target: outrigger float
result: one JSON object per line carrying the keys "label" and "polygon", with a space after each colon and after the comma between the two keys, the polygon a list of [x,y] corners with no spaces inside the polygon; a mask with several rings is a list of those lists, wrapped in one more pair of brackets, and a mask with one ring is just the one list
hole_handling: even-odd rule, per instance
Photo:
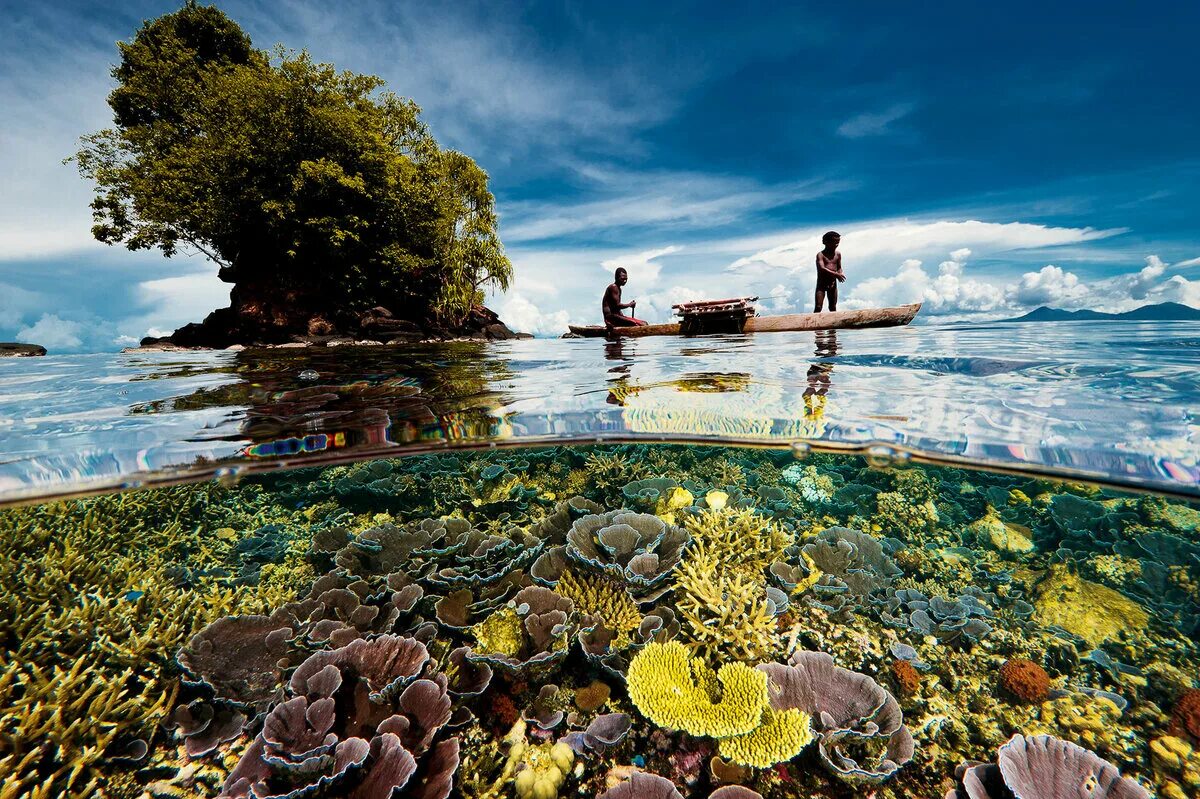
{"label": "outrigger float", "polygon": [[909,324],[919,311],[922,303],[892,307],[846,311],[758,316],[754,304],[759,297],[745,297],[719,300],[684,303],[672,306],[680,318],[678,322],[630,327],[610,327],[603,325],[569,325],[570,332],[581,337],[633,337],[678,335],[687,336],[721,333],[759,333],[901,326]]}

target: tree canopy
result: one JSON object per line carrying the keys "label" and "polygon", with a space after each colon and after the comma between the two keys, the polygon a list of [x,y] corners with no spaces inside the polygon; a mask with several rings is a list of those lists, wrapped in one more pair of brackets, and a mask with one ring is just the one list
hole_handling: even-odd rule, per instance
{"label": "tree canopy", "polygon": [[255,49],[246,33],[219,9],[189,1],[179,10],[144,23],[131,42],[119,44],[120,62],[111,73],[118,84],[109,97],[114,126],[84,137],[75,159],[81,174],[96,183],[93,235],[99,240],[134,250],[156,248],[168,257],[187,246],[214,259],[224,280],[266,292],[322,313],[348,315],[382,304],[401,318],[453,327],[481,300],[488,285],[506,289],[512,272],[498,236],[495,208],[486,173],[467,155],[440,147],[422,122],[417,104],[385,90],[381,78],[344,71],[281,48],[269,53]]}

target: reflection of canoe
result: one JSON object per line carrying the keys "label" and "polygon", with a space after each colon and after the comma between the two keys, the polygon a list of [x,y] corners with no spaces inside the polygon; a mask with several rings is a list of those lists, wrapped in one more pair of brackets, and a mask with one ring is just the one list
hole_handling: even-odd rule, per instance
{"label": "reflection of canoe", "polygon": [[[894,307],[832,312],[749,317],[745,323],[744,332],[755,333],[854,328],[886,327],[906,325],[914,318],[921,307],[920,303]],[[670,323],[633,327],[613,328],[613,333],[625,337],[680,335],[680,323]],[[583,337],[605,337],[608,332],[604,325],[579,326],[570,324],[570,332]]]}

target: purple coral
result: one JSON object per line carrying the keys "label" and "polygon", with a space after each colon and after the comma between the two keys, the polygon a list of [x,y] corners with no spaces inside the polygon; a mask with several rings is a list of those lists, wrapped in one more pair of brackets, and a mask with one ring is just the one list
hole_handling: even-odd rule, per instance
{"label": "purple coral", "polygon": [[197,633],[177,654],[177,660],[196,680],[210,687],[218,698],[245,705],[261,705],[278,698],[281,673],[278,663],[288,652],[288,642],[295,636],[294,617],[282,608],[270,616],[254,615],[227,617],[216,620]]}
{"label": "purple coral", "polygon": [[389,797],[418,796],[422,799],[445,799],[451,790],[459,759],[457,737],[434,742],[453,716],[445,675],[413,679],[424,666],[428,656],[422,644],[411,638],[384,636],[375,639],[357,641],[338,650],[316,653],[301,665],[288,685],[293,696],[270,710],[261,732],[226,779],[221,796],[230,799],[263,799],[326,792],[351,799],[385,799]]}
{"label": "purple coral", "polygon": [[965,764],[957,770],[957,786],[946,794],[946,799],[1006,799],[1014,796],[1023,799],[1075,799],[1085,796],[1089,799],[1149,799],[1150,794],[1132,779],[1122,777],[1118,769],[1091,751],[1049,735],[1025,736],[1018,734],[999,748],[998,764]]}
{"label": "purple coral", "polygon": [[632,722],[627,713],[611,713],[598,715],[589,725],[585,731],[570,733],[562,738],[578,755],[590,752],[601,754],[609,747],[618,743],[624,739],[630,730]]}
{"label": "purple coral", "polygon": [[[821,652],[800,651],[793,654],[788,664],[768,663],[757,667],[769,676],[771,706],[777,710],[797,708],[809,714],[819,737],[819,751],[822,761],[840,778],[853,782],[878,782],[886,779],[912,758],[915,749],[911,733],[903,723],[903,715],[894,697],[869,676],[836,666],[831,656]],[[867,739],[886,740],[885,753],[873,764],[861,764],[849,755],[848,746]]]}
{"label": "purple coral", "polygon": [[644,772],[634,772],[629,779],[610,789],[601,795],[599,799],[682,799],[682,796],[672,781],[660,776]]}

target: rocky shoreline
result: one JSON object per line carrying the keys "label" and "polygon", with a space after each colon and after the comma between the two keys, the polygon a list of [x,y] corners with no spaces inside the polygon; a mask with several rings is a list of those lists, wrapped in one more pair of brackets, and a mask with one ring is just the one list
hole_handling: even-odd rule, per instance
{"label": "rocky shoreline", "polygon": [[143,338],[138,347],[129,347],[122,351],[174,351],[215,349],[236,351],[252,348],[295,348],[354,346],[392,346],[410,344],[461,341],[496,341],[533,338],[531,334],[512,331],[494,311],[480,305],[474,307],[461,325],[450,329],[427,328],[407,320],[397,318],[386,308],[377,306],[340,329],[319,315],[310,318],[301,331],[290,325],[247,324],[245,317],[236,317],[230,308],[214,311],[201,323],[191,323],[180,328],[169,336]]}
{"label": "rocky shoreline", "polygon": [[39,345],[15,342],[0,342],[0,357],[32,357],[45,356],[47,352],[46,348]]}

